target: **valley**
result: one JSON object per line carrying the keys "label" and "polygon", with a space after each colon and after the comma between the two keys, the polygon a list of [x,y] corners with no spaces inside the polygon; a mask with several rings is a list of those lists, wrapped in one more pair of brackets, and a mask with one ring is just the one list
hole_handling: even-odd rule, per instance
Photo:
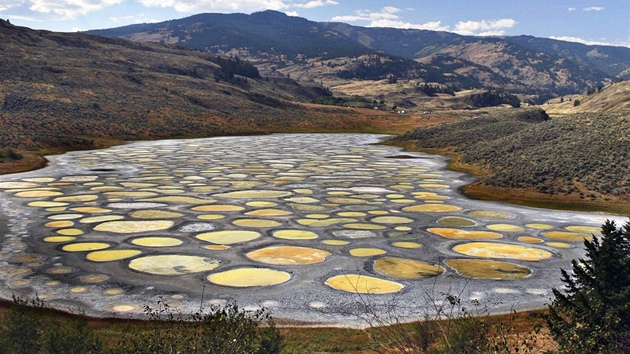
{"label": "valley", "polygon": [[[102,336],[112,342],[129,323],[119,319],[146,319],[146,303],[168,303],[174,311],[191,312],[203,306],[224,306],[235,300],[247,311],[270,309],[293,347],[322,334],[327,344],[307,345],[311,353],[320,347],[366,350],[365,339],[388,342],[373,331],[374,317],[395,322],[439,316],[436,305],[455,301],[445,295],[457,292],[457,305],[492,304],[485,313],[537,310],[548,305],[552,287],[562,287],[558,270],[571,267],[570,261],[584,256],[583,241],[592,239],[607,218],[622,226],[630,212],[630,125],[628,48],[581,44],[524,36],[471,37],[444,32],[357,27],[339,23],[320,23],[271,11],[250,14],[202,14],[179,20],[76,33],[59,33],[20,27],[0,19],[0,262],[0,298],[35,295],[54,308],[78,310],[105,328],[109,316],[117,323]],[[529,331],[539,312],[517,314]],[[308,326],[346,326],[335,334]],[[341,331],[358,341],[338,344]]]}

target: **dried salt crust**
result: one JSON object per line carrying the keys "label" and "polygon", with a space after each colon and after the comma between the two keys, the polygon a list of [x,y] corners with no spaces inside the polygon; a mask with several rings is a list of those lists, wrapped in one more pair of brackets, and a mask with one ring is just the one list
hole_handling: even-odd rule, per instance
{"label": "dried salt crust", "polygon": [[498,233],[485,231],[476,231],[462,230],[450,228],[429,228],[427,231],[446,238],[451,239],[497,239],[502,237],[502,235]]}
{"label": "dried salt crust", "polygon": [[390,257],[383,257],[374,261],[374,269],[377,273],[397,279],[421,279],[441,275],[445,271],[443,267],[437,265],[415,260]]}
{"label": "dried salt crust", "polygon": [[461,244],[453,247],[453,251],[462,254],[470,256],[479,257],[511,259],[530,261],[538,261],[552,257],[552,253],[541,249],[510,244],[480,242]]}
{"label": "dried salt crust", "polygon": [[[53,221],[45,225],[60,234],[39,238],[62,252],[85,252],[85,259],[92,263],[124,261],[116,264],[146,274],[171,276],[212,271],[206,278],[213,284],[234,287],[279,285],[292,279],[289,273],[271,269],[244,267],[216,273],[221,261],[200,255],[215,251],[248,249],[247,257],[253,261],[282,266],[303,266],[324,262],[332,253],[322,249],[298,246],[261,246],[261,242],[274,238],[307,245],[326,234],[349,240],[323,240],[317,243],[341,256],[374,257],[389,252],[415,254],[413,249],[421,247],[421,243],[406,241],[422,236],[412,231],[433,217],[424,216],[436,213],[462,213],[462,207],[442,203],[449,198],[450,190],[418,191],[424,188],[448,189],[438,173],[427,173],[429,168],[379,161],[359,154],[335,155],[334,151],[297,158],[290,162],[274,155],[255,162],[244,162],[239,159],[219,161],[207,152],[204,159],[195,159],[200,164],[213,164],[212,168],[192,166],[186,168],[176,167],[192,161],[177,153],[201,155],[192,149],[205,146],[203,141],[198,144],[182,142],[183,149],[166,147],[157,150],[128,147],[94,152],[80,152],[82,166],[130,161],[141,169],[137,177],[106,176],[76,176],[31,178],[16,182],[0,182],[0,193],[4,191],[17,198],[51,198],[28,202],[28,207],[47,208],[38,212],[56,213],[45,217]],[[504,232],[521,232],[524,228],[510,224],[485,224],[476,219],[516,219],[515,214],[489,210],[474,210],[466,213],[471,219],[453,215],[431,221],[453,229],[431,228],[456,239],[495,238],[498,233],[476,230],[459,230],[458,227],[475,227]],[[453,251],[480,257],[491,257],[527,260],[543,260],[552,256],[548,251],[509,244],[469,243],[454,247]],[[369,276],[349,273],[341,278],[329,278],[325,283],[334,289],[369,294],[396,292],[403,288],[401,284]],[[420,279],[420,265],[443,268],[413,259],[385,257],[374,260],[370,257],[364,262],[374,262],[374,271],[391,278]],[[469,271],[478,271],[473,277],[498,279],[519,278],[527,268],[506,262],[472,259],[463,261]],[[524,225],[533,230],[549,230],[540,234],[546,238],[575,242],[598,232],[598,228],[584,225],[569,226],[558,232],[552,224],[532,223]],[[199,234],[185,243],[180,238],[157,236],[136,237],[141,233],[168,230],[177,224],[177,228],[165,233],[213,231]],[[195,218],[209,220],[228,219],[217,223],[219,229],[185,229],[190,223],[181,224],[181,219],[189,221]],[[23,276],[33,273],[30,268],[47,264],[46,257],[25,262],[25,267],[12,269],[12,275]],[[106,285],[110,277],[104,274],[79,276],[82,282]],[[41,269],[48,274],[69,274],[78,270],[60,264]],[[179,255],[178,247],[185,247],[196,242],[208,242],[212,245],[196,245],[199,255]],[[374,173],[380,173],[388,188],[355,185],[372,180]],[[378,242],[382,237],[398,237],[402,241],[389,242],[382,248],[367,247],[373,238]],[[113,312],[139,311],[136,305],[120,303],[109,306]],[[166,247],[173,255],[143,255],[142,249]],[[236,152],[241,157],[249,159],[247,147],[237,146],[222,150],[220,154]],[[67,194],[64,187],[81,187],[91,194]],[[77,236],[91,230],[98,231],[81,241],[117,241],[111,242],[76,242]],[[546,242],[546,246],[562,249],[573,247],[564,242]],[[519,236],[519,242],[544,242],[539,237]],[[121,289],[105,289],[101,294],[110,296],[124,293]],[[240,230],[239,228],[273,228],[264,233]],[[85,293],[92,291],[86,287],[72,287],[70,292]],[[30,283],[26,279],[15,279],[12,286],[24,286]],[[361,153],[381,153],[381,148],[362,148]],[[404,278],[408,268],[416,270],[415,278]],[[171,157],[162,167],[158,154]],[[199,197],[182,195],[190,192],[201,193]],[[301,224],[305,229],[293,229],[292,223]],[[220,230],[225,225],[238,230]],[[98,204],[106,202],[107,209]],[[153,158],[142,158],[149,153]],[[132,247],[141,249],[116,249]]]}
{"label": "dried salt crust", "polygon": [[164,220],[156,220],[154,221],[113,221],[105,222],[95,226],[94,229],[96,231],[109,232],[122,234],[155,231],[168,229],[174,225],[174,221]]}
{"label": "dried salt crust", "polygon": [[301,265],[314,264],[324,262],[331,253],[326,251],[313,248],[288,246],[273,246],[260,249],[247,253],[246,256],[251,259],[258,262],[275,265]]}
{"label": "dried salt crust", "polygon": [[136,258],[129,262],[129,268],[140,272],[158,275],[178,275],[203,272],[212,270],[216,268],[220,265],[220,261],[212,258],[182,255],[157,255],[155,256],[148,256]]}
{"label": "dried salt crust", "polygon": [[253,231],[249,231],[237,230],[231,231],[216,231],[205,233],[200,234],[195,236],[196,238],[207,242],[224,245],[229,245],[251,241],[258,238],[262,236],[259,232]]}
{"label": "dried salt crust", "polygon": [[449,259],[444,261],[449,266],[455,269],[460,274],[467,277],[481,279],[516,279],[529,276],[532,272],[530,269],[516,264],[502,261],[470,259]]}
{"label": "dried salt crust", "polygon": [[86,255],[86,259],[93,262],[107,262],[116,261],[129,258],[134,257],[141,254],[142,252],[138,250],[104,250],[102,251],[97,251],[91,252]]}
{"label": "dried salt crust", "polygon": [[592,240],[593,236],[591,234],[571,232],[565,231],[549,231],[542,234],[547,238],[555,240],[571,242],[582,242],[585,240]]}
{"label": "dried salt crust", "polygon": [[341,275],[335,276],[326,280],[325,284],[334,289],[352,293],[367,294],[386,294],[398,292],[404,288],[402,284],[395,282],[364,275],[356,274],[345,274]]}
{"label": "dried salt crust", "polygon": [[262,268],[239,268],[209,275],[207,278],[209,282],[219,285],[234,287],[256,287],[278,285],[287,282],[291,277],[289,273],[272,269]]}

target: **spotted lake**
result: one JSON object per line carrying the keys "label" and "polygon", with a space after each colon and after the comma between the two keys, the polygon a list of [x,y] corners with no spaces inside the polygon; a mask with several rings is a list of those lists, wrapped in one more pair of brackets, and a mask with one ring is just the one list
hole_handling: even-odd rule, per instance
{"label": "spotted lake", "polygon": [[36,294],[54,307],[75,308],[99,316],[135,316],[161,299],[182,312],[234,300],[245,309],[268,307],[276,318],[312,324],[361,325],[362,306],[393,313],[400,319],[419,318],[447,293],[459,295],[464,301],[478,300],[495,312],[538,307],[549,301],[552,286],[561,286],[559,268],[569,268],[571,259],[583,255],[581,241],[597,232],[605,218],[624,220],[606,215],[538,209],[465,199],[457,188],[472,181],[468,175],[446,170],[444,157],[418,153],[403,153],[397,148],[374,144],[387,136],[356,134],[282,134],[278,135],[139,142],[102,150],[73,152],[50,157],[50,167],[27,173],[0,176],[0,264],[1,296]]}

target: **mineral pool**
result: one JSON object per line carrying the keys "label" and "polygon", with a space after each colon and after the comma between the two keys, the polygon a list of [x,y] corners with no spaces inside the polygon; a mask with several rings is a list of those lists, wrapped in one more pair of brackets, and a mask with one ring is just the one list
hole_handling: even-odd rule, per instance
{"label": "mineral pool", "polygon": [[497,311],[538,307],[549,301],[551,287],[560,287],[560,268],[570,268],[570,260],[583,256],[582,241],[598,235],[600,226],[607,217],[623,224],[622,218],[603,215],[538,209],[466,199],[457,189],[474,180],[465,174],[446,170],[444,157],[419,153],[400,154],[399,148],[375,144],[388,136],[360,134],[280,134],[276,135],[139,142],[102,150],[73,152],[49,157],[50,166],[34,172],[0,176],[0,296],[10,298],[12,294],[36,295],[58,308],[76,307],[87,314],[101,316],[140,316],[143,307],[164,299],[180,311],[191,311],[232,299],[245,308],[270,307],[274,318],[307,324],[361,325],[358,316],[362,305],[370,305],[376,311],[392,311],[400,319],[420,319],[444,293],[455,292],[465,301],[481,301]]}

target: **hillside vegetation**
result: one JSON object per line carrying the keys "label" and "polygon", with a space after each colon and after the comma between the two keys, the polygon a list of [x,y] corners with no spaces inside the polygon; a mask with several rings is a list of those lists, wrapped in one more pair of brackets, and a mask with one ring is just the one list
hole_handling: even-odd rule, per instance
{"label": "hillside vegetation", "polygon": [[[237,55],[246,58],[256,64],[264,75],[288,76],[322,84],[338,94],[354,94],[343,90],[348,85],[359,81],[366,82],[365,92],[372,86],[371,82],[394,78],[401,80],[444,85],[455,91],[476,89],[499,88],[517,96],[523,101],[539,104],[553,97],[581,92],[586,88],[625,78],[630,67],[627,60],[630,55],[630,48],[603,46],[591,46],[529,36],[511,37],[474,37],[434,31],[387,28],[368,28],[339,23],[315,22],[274,11],[264,11],[249,15],[241,14],[202,14],[159,23],[133,25],[116,28],[89,31],[99,35],[124,38],[139,42],[173,43],[198,50]],[[404,99],[418,106],[425,106],[422,101],[425,96],[416,92],[403,94],[393,97],[382,97],[382,90],[375,89],[366,94],[377,101],[386,100],[388,105]]]}
{"label": "hillside vegetation", "polygon": [[588,90],[587,94],[581,95],[571,95],[567,97],[556,98],[545,103],[542,107],[551,115],[563,115],[582,112],[630,112],[630,81],[625,81],[598,88]]}
{"label": "hillside vegetation", "polygon": [[433,128],[415,130],[397,138],[398,141],[413,141],[417,147],[424,149],[440,149],[453,151],[461,155],[459,163],[476,166],[488,172],[488,176],[482,179],[482,184],[489,187],[538,192],[542,194],[570,196],[587,200],[630,200],[630,160],[627,155],[630,150],[630,118],[627,114],[579,113],[550,120],[542,109],[522,109],[504,113],[496,113]]}
{"label": "hillside vegetation", "polygon": [[[247,62],[238,59],[159,44],[139,44],[123,40],[75,33],[63,34],[17,27],[0,20],[0,142],[0,148],[36,149],[62,146],[76,148],[97,146],[103,140],[127,140],[257,133],[281,131],[374,129],[369,124],[363,125],[357,122],[357,113],[346,109],[303,106],[296,102],[308,102],[330,93],[317,84],[306,85],[287,78],[262,78],[257,69]],[[344,118],[330,120],[330,113]]]}

